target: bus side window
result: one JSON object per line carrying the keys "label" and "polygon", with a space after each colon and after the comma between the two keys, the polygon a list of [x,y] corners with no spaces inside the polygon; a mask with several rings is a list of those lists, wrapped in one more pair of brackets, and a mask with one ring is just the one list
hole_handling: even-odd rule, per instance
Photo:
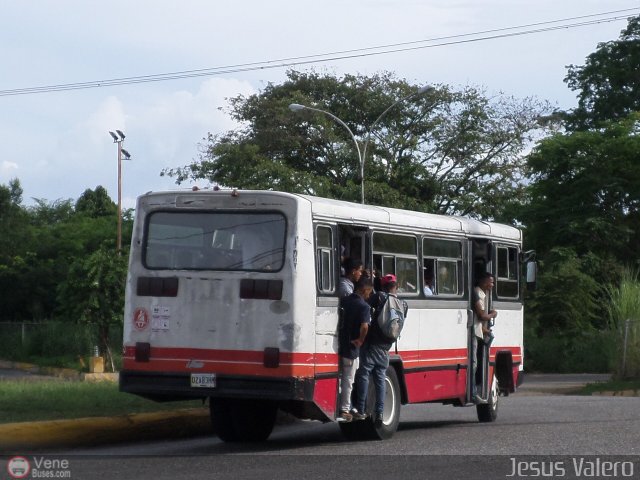
{"label": "bus side window", "polygon": [[316,257],[317,287],[319,292],[324,293],[334,293],[336,281],[334,264],[335,266],[332,229],[326,226],[318,226],[316,229]]}
{"label": "bus side window", "polygon": [[425,295],[429,295],[426,287],[429,278],[434,279],[431,290],[433,295],[456,296],[461,296],[464,292],[464,277],[462,273],[462,245],[460,241],[456,240],[429,238],[423,238],[423,260],[424,278],[425,286],[424,291]]}
{"label": "bus side window", "polygon": [[387,274],[395,274],[398,281],[398,292],[405,295],[414,295],[419,293],[417,244],[416,237],[408,235],[392,234],[380,232],[374,232],[373,237],[373,253],[374,265],[377,271],[378,276],[381,277]]}
{"label": "bus side window", "polygon": [[496,293],[498,298],[518,298],[519,294],[519,276],[518,269],[519,265],[518,256],[518,249],[514,247],[507,247],[499,246],[497,249],[497,266]]}

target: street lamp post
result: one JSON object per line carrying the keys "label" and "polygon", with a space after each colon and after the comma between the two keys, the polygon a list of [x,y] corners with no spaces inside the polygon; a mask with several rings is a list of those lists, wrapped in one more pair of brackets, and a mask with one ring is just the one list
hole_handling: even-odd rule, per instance
{"label": "street lamp post", "polygon": [[117,174],[118,192],[117,215],[117,243],[116,248],[119,255],[121,253],[122,245],[122,159],[130,160],[131,156],[128,151],[123,148],[122,144],[125,138],[124,133],[120,130],[116,130],[117,134],[109,130],[109,133],[118,147],[117,151],[118,155],[117,160]]}
{"label": "street lamp post", "polygon": [[373,131],[375,127],[386,114],[390,110],[400,103],[405,101],[415,96],[420,95],[428,91],[434,90],[432,86],[425,86],[412,93],[398,100],[385,109],[370,126],[365,143],[361,152],[355,136],[345,122],[333,114],[327,111],[294,103],[289,105],[289,109],[294,112],[300,111],[304,109],[319,112],[327,115],[347,129],[355,144],[360,164],[361,190],[361,203],[365,204],[364,183],[364,164],[366,157],[367,148]]}

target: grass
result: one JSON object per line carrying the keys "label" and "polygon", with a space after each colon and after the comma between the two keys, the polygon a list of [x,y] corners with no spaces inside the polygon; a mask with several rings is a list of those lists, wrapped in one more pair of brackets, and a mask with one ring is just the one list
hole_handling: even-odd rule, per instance
{"label": "grass", "polygon": [[101,416],[110,416],[127,414],[202,407],[202,402],[198,400],[162,403],[153,402],[131,394],[119,392],[118,385],[108,382],[95,383],[62,381],[57,380],[33,382],[21,380],[4,380],[0,385],[0,423],[66,419]]}
{"label": "grass", "polygon": [[636,391],[636,392],[640,390],[640,380],[610,380],[612,381],[588,384],[576,393],[583,395],[591,395],[597,392],[609,392]]}

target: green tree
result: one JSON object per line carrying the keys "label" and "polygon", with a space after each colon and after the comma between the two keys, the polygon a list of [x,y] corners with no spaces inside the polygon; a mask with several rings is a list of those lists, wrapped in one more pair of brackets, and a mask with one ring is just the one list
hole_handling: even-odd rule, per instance
{"label": "green tree", "polygon": [[540,142],[527,159],[533,181],[529,188],[529,202],[520,214],[528,228],[527,236],[539,252],[543,254],[555,247],[573,248],[579,256],[592,252],[602,258],[612,257],[619,262],[637,261],[640,257],[640,163],[637,158],[640,147],[640,114],[634,114],[623,121],[605,124],[601,130],[580,131],[555,135]]}
{"label": "green tree", "polygon": [[19,320],[37,315],[37,308],[33,303],[29,285],[21,281],[26,272],[30,271],[33,258],[27,254],[27,247],[32,241],[32,237],[27,210],[21,205],[23,191],[18,179],[13,179],[6,185],[0,185],[0,239],[0,300],[0,320],[8,321]]}
{"label": "green tree", "polygon": [[[540,288],[528,306],[529,331],[534,330],[534,346],[539,335],[549,335],[558,338],[561,352],[573,352],[569,363],[581,356],[585,359],[607,356],[609,361],[615,354],[615,336],[607,331],[611,296],[606,293],[606,285],[619,283],[625,265],[636,265],[640,257],[640,165],[637,160],[637,153],[640,149],[640,115],[640,89],[638,85],[638,72],[640,68],[640,17],[633,17],[617,41],[600,44],[595,52],[588,56],[584,66],[570,66],[565,80],[571,89],[578,92],[578,108],[564,115],[566,131],[541,140],[528,159],[530,183],[527,199],[517,215],[527,227],[525,238],[531,248],[535,248],[541,261]],[[542,341],[538,345],[543,350],[549,342]],[[555,364],[566,361],[558,358]]]}
{"label": "green tree", "polygon": [[[52,202],[36,198],[34,206],[26,207],[21,206],[22,191],[18,180],[14,180],[7,186],[0,185],[0,224],[3,234],[0,238],[0,288],[3,293],[0,297],[0,320],[45,320],[61,315],[65,320],[74,319],[63,316],[70,311],[65,305],[66,299],[57,294],[57,287],[66,281],[70,266],[78,259],[84,258],[97,250],[106,242],[112,244],[115,251],[116,235],[115,208],[102,187],[97,187],[95,191],[87,190],[77,202],[59,199]],[[131,233],[131,212],[125,212],[123,236],[125,242],[129,241]],[[74,203],[80,207],[79,213],[74,207]]]}
{"label": "green tree", "polygon": [[595,51],[588,56],[584,65],[580,66],[570,65],[565,80],[571,90],[578,92],[578,107],[571,112],[568,118],[568,126],[572,129],[585,129],[597,127],[601,122],[608,120],[621,120],[633,112],[640,111],[640,15],[629,19],[628,26],[622,31],[618,40],[600,43]]}
{"label": "green tree", "polygon": [[[473,214],[486,218],[501,217],[506,204],[518,198],[522,189],[522,151],[538,127],[537,118],[546,111],[546,106],[530,99],[519,101],[501,96],[490,100],[480,90],[469,87],[457,92],[444,85],[400,102],[383,117],[372,133],[364,166],[367,203],[439,213]],[[345,128],[326,115],[308,110],[297,113],[289,111],[288,104],[299,103],[330,112],[344,121],[357,138],[362,148],[368,136],[370,126],[387,107],[417,91],[417,87],[386,73],[369,77],[349,75],[342,77],[289,71],[287,81],[280,85],[268,85],[260,94],[233,98],[230,102],[230,116],[242,125],[239,129],[218,135],[209,134],[201,159],[184,167],[166,170],[162,174],[174,176],[179,183],[188,179],[205,179],[217,184],[248,189],[274,189],[356,201],[360,201],[360,167],[353,140]]]}
{"label": "green tree", "polygon": [[94,218],[106,216],[115,217],[117,210],[117,206],[110,198],[105,188],[101,186],[97,186],[94,190],[86,189],[76,202],[75,207],[75,211],[80,214],[84,214]]}
{"label": "green tree", "polygon": [[533,313],[527,320],[535,324],[536,334],[540,336],[551,335],[556,336],[560,335],[573,336],[581,332],[606,327],[601,320],[602,311],[597,299],[602,297],[604,292],[602,285],[587,273],[592,267],[589,263],[597,263],[597,259],[590,255],[579,257],[573,249],[569,248],[558,247],[552,249],[541,264],[541,274],[537,289],[531,297],[528,305]]}
{"label": "green tree", "polygon": [[74,213],[73,201],[69,199],[64,200],[60,199],[50,202],[44,199],[39,199],[35,198],[35,205],[28,208],[30,220],[31,224],[39,228],[46,228],[55,226],[68,221],[73,217]]}
{"label": "green tree", "polygon": [[0,231],[3,233],[0,236],[0,262],[4,263],[13,256],[17,249],[19,249],[21,237],[27,224],[27,221],[24,209],[21,204],[23,191],[18,179],[11,179],[8,185],[0,185]]}
{"label": "green tree", "polygon": [[58,290],[58,295],[65,314],[70,318],[76,318],[78,322],[96,326],[98,330],[101,350],[106,353],[106,358],[111,365],[112,371],[115,371],[111,345],[109,339],[109,332],[112,325],[123,325],[124,293],[127,271],[127,256],[118,255],[112,247],[108,246],[99,249],[85,257],[80,257],[71,265],[67,280],[61,284]]}

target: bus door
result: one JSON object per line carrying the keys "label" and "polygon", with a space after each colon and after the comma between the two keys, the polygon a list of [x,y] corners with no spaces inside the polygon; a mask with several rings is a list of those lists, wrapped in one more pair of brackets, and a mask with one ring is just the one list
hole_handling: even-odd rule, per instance
{"label": "bus door", "polygon": [[[490,369],[489,348],[479,339],[475,338],[474,323],[474,291],[480,274],[484,272],[493,272],[492,256],[493,248],[491,241],[487,239],[472,239],[470,243],[471,255],[470,254],[469,283],[470,287],[468,318],[468,370],[467,401],[473,401],[474,382],[476,393],[483,399],[487,399],[489,392]],[[493,291],[488,299],[490,311],[492,308],[492,299]],[[474,359],[476,367],[474,370]]]}
{"label": "bus door", "polygon": [[339,365],[338,359],[339,300],[337,293],[340,277],[343,273],[341,267],[345,258],[352,257],[363,261],[367,266],[366,256],[370,254],[368,228],[343,224],[339,225],[324,223],[318,223],[314,225],[315,233],[316,288],[317,298],[315,321],[315,350],[316,359],[315,363],[316,389],[322,388],[326,391],[322,395],[325,401],[323,408],[326,412],[333,412],[337,407]]}

